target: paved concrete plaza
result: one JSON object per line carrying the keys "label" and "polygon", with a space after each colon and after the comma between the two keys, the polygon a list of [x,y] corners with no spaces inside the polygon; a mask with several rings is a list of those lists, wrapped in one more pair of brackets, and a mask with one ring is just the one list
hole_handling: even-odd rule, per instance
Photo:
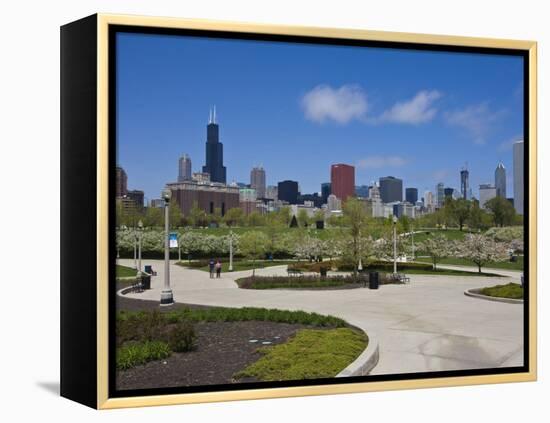
{"label": "paved concrete plaza", "polygon": [[[467,289],[519,281],[520,272],[490,270],[506,276],[501,278],[479,277],[412,275],[410,285],[382,285],[379,290],[357,289],[316,291],[298,290],[251,290],[239,289],[233,280],[251,274],[251,271],[224,273],[221,279],[210,279],[207,272],[180,267],[172,263],[170,269],[175,302],[231,307],[249,306],[308,311],[338,316],[378,338],[380,350],[379,363],[370,374],[384,374],[518,366],[523,364],[523,306],[519,305],[486,301],[465,296],[463,292]],[[163,262],[159,260],[144,260],[143,264],[151,265],[158,273],[152,280],[152,289],[141,293],[127,294],[131,298],[159,300],[163,282]],[[256,270],[257,275],[286,275],[286,265]],[[133,260],[120,260],[119,264],[133,266]]]}

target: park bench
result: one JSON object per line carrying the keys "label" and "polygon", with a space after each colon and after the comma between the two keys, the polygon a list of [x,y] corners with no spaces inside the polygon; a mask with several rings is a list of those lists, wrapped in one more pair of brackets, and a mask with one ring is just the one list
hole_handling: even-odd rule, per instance
{"label": "park bench", "polygon": [[292,276],[300,276],[304,273],[300,270],[296,269],[287,269],[287,273],[289,277]]}
{"label": "park bench", "polygon": [[141,281],[142,280],[138,278],[132,283],[130,287],[132,292],[138,292],[138,293],[143,291],[143,286]]}
{"label": "park bench", "polygon": [[406,283],[410,283],[410,278],[405,275],[406,274],[398,273],[393,273],[389,275],[389,279],[393,281],[393,282]]}

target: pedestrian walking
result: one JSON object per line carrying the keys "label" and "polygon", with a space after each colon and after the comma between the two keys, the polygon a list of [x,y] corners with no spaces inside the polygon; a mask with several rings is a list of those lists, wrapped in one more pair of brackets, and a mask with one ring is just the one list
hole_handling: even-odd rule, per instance
{"label": "pedestrian walking", "polygon": [[212,257],[209,262],[209,264],[210,278],[214,278],[215,264],[214,260]]}
{"label": "pedestrian walking", "polygon": [[220,278],[221,274],[222,265],[219,259],[218,259],[215,265],[216,275],[217,278]]}

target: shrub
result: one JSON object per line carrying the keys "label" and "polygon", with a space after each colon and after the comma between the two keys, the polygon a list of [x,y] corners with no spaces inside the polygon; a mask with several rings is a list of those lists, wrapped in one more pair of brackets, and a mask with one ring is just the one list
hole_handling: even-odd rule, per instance
{"label": "shrub", "polygon": [[141,343],[132,343],[124,346],[117,349],[116,354],[116,368],[119,370],[125,370],[151,361],[158,360],[168,357],[171,354],[170,349],[167,343],[159,341],[146,341]]}
{"label": "shrub", "polygon": [[195,332],[194,327],[190,322],[182,322],[175,325],[169,330],[168,337],[168,342],[171,350],[175,352],[183,352],[190,351],[194,349],[197,336]]}

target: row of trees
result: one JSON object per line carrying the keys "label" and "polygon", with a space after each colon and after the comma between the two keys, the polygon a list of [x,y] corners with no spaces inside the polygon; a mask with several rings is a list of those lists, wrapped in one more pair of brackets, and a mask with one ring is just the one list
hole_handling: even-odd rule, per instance
{"label": "row of trees", "polygon": [[425,227],[435,227],[440,226],[453,227],[457,227],[462,231],[466,224],[470,229],[477,230],[486,230],[493,226],[502,227],[506,226],[521,225],[523,220],[521,215],[517,215],[513,206],[509,201],[501,197],[496,197],[490,200],[485,203],[485,209],[480,208],[478,200],[454,199],[449,197],[445,201],[444,206],[439,210],[433,213],[424,215],[417,219],[417,225]]}

